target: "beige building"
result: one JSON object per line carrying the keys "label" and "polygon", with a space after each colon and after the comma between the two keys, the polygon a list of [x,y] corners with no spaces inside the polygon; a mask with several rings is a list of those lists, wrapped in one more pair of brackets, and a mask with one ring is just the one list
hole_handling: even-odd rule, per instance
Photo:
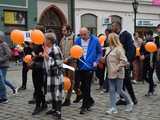
{"label": "beige building", "polygon": [[[133,0],[75,0],[75,33],[78,33],[81,26],[86,26],[94,33],[103,33],[105,29],[105,28],[110,27],[111,22],[116,21],[118,21],[122,23],[123,29],[125,29],[133,33],[134,29],[134,14],[132,4]],[[55,30],[57,33],[60,29],[60,26],[64,24],[68,23],[68,0],[38,0],[38,22],[46,26],[46,29],[51,28]],[[148,29],[152,29],[154,30],[156,26],[160,23],[160,6],[153,6],[151,0],[137,0],[139,3],[137,18],[136,24],[137,26],[137,30],[141,32],[145,31]]]}

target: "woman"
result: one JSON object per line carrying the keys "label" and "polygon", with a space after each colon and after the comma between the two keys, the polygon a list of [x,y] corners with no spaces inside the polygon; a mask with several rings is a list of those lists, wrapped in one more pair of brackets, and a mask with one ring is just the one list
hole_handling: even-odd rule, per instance
{"label": "woman", "polygon": [[44,68],[44,64],[43,66],[44,60],[43,53],[43,49],[42,45],[34,45],[33,48],[32,57],[33,55],[32,61],[33,59],[32,66],[32,76],[34,88],[34,94],[36,105],[36,106],[33,113],[32,114],[32,115],[36,115],[38,114],[47,108],[47,106],[45,98],[45,82],[46,82],[44,78],[44,72],[45,74]]}
{"label": "woman", "polygon": [[50,80],[49,87],[50,93],[51,91],[52,103],[52,109],[47,112],[47,114],[51,114],[55,115],[55,117],[59,120],[61,120],[61,110],[63,95],[64,94],[63,87],[63,58],[62,53],[59,47],[54,44],[55,42],[56,38],[55,34],[51,33],[47,33],[45,34],[46,38],[46,47],[49,50],[45,49],[45,53],[44,55],[46,62],[46,66],[48,73],[48,80]]}
{"label": "woman", "polygon": [[125,53],[121,43],[120,42],[118,35],[114,33],[111,33],[109,36],[109,42],[110,50],[106,57],[106,61],[108,70],[109,88],[110,97],[111,103],[111,110],[110,108],[107,112],[106,110],[106,114],[118,113],[116,105],[116,93],[117,93],[123,97],[126,101],[127,103],[127,107],[125,111],[129,112],[132,111],[133,104],[130,99],[129,99],[127,95],[122,89],[123,85],[123,81],[125,74],[124,67],[128,65],[127,59],[125,55]]}
{"label": "woman", "polygon": [[[140,61],[140,57],[138,56],[137,55],[132,63],[133,65],[133,81],[131,82],[136,83],[138,81],[142,80],[142,62]],[[143,41],[139,36],[138,32],[137,32],[133,34],[134,36],[134,44],[136,48],[140,48],[143,42]]]}

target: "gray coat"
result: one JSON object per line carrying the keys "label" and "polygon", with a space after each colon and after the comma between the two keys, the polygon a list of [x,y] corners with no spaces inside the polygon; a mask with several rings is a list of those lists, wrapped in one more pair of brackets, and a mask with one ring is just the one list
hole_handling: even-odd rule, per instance
{"label": "gray coat", "polygon": [[9,60],[11,56],[11,51],[8,45],[6,44],[8,43],[2,42],[4,43],[0,43],[0,68],[8,68],[9,66]]}

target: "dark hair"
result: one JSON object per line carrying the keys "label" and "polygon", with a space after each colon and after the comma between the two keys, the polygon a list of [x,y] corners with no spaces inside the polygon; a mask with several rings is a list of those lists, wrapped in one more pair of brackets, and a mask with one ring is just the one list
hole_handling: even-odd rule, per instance
{"label": "dark hair", "polygon": [[109,28],[105,29],[105,34],[106,32],[111,33],[111,29],[107,29]]}
{"label": "dark hair", "polygon": [[117,21],[118,22],[112,22],[112,25],[115,24],[119,27],[120,27],[121,30],[122,26],[121,23]]}
{"label": "dark hair", "polygon": [[39,24],[35,26],[35,29],[37,29],[43,32],[44,34],[45,30],[43,25],[39,25]]}
{"label": "dark hair", "polygon": [[102,33],[98,35],[98,38],[104,35],[103,33]]}
{"label": "dark hair", "polygon": [[136,33],[140,34],[137,32],[133,33],[133,37],[134,35],[135,37]]}
{"label": "dark hair", "polygon": [[159,25],[158,23],[157,28],[160,28],[160,24]]}
{"label": "dark hair", "polygon": [[153,36],[153,31],[152,30],[148,30],[146,33],[146,35],[150,35]]}
{"label": "dark hair", "polygon": [[71,32],[71,26],[67,24],[65,25],[63,25],[62,28],[65,27],[68,32]]}

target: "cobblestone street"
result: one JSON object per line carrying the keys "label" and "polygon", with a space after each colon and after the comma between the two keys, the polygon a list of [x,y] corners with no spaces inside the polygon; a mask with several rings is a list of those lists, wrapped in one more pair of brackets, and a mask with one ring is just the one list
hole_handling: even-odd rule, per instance
{"label": "cobblestone street", "polygon": [[[109,108],[109,95],[107,94],[100,94],[100,91],[99,91],[95,89],[99,86],[95,83],[92,88],[92,94],[95,100],[95,106],[91,109],[93,110],[89,112],[84,115],[80,115],[79,112],[80,104],[73,104],[69,107],[64,107],[63,110],[63,119],[66,120],[160,120],[160,110],[159,112],[160,106],[160,92],[159,85],[157,86],[156,91],[158,95],[153,97],[146,97],[144,96],[147,90],[148,84],[139,83],[135,85],[134,84],[136,94],[138,99],[138,103],[139,104],[134,107],[134,111],[131,113],[125,113],[124,111],[124,107],[122,106],[118,107],[119,111],[119,113],[115,115],[105,115],[105,111]],[[46,116],[44,111],[42,114],[36,116],[32,116],[31,114],[34,108],[34,105],[29,105],[28,102],[32,97],[33,91],[31,77],[31,72],[30,74],[28,83],[27,87],[27,91],[21,92],[14,96],[11,91],[12,90],[8,89],[8,94],[9,102],[6,104],[0,104],[0,120],[53,120],[55,119],[51,116]],[[18,87],[21,83],[21,73],[20,69],[15,70],[17,71],[9,71],[8,74],[7,78],[12,82]],[[73,100],[75,98],[74,94],[73,96]]]}

